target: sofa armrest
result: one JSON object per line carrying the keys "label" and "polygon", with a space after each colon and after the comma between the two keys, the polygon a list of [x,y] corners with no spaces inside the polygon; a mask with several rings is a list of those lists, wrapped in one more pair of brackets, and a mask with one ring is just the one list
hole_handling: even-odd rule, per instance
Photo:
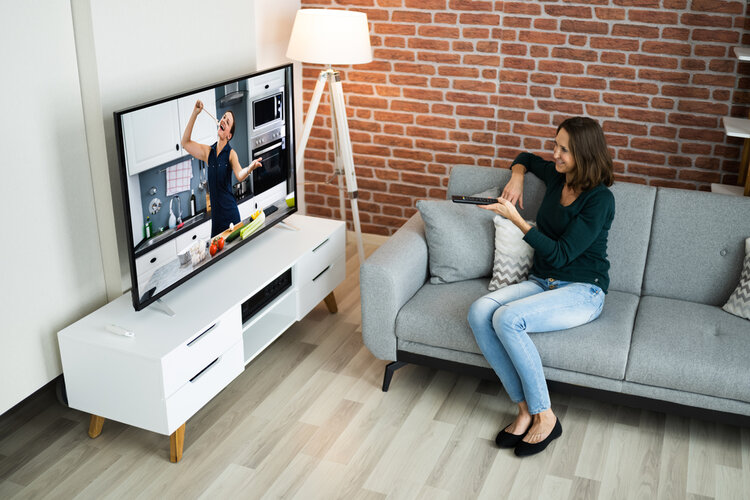
{"label": "sofa armrest", "polygon": [[382,245],[362,264],[360,271],[360,283],[363,342],[378,359],[395,361],[397,349],[395,331],[396,316],[405,303],[424,285],[428,278],[428,254],[424,231],[424,223],[418,213],[413,216]]}

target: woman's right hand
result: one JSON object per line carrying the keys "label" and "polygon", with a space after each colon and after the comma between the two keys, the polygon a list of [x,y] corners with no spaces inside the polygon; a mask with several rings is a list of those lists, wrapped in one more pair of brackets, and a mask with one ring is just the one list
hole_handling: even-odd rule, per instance
{"label": "woman's right hand", "polygon": [[524,178],[523,174],[514,173],[504,188],[501,194],[501,198],[507,200],[514,205],[518,202],[519,206],[523,209],[523,184]]}
{"label": "woman's right hand", "polygon": [[197,116],[202,110],[203,109],[203,105],[202,101],[198,100],[197,100],[194,107],[193,114]]}

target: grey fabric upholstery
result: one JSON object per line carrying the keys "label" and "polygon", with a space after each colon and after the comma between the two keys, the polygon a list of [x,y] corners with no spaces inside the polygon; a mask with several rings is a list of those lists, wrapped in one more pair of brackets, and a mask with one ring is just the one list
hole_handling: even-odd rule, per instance
{"label": "grey fabric upholstery", "polygon": [[727,313],[716,307],[679,300],[656,297],[642,297],[635,326],[626,376],[626,380],[646,385],[733,399],[750,403],[750,322]]}
{"label": "grey fabric upholstery", "polygon": [[[744,239],[750,235],[750,199],[712,194],[616,183],[612,188],[616,202],[616,212],[609,238],[610,288],[601,317],[592,323],[565,331],[530,335],[541,355],[547,379],[571,384],[750,416],[750,321],[732,315],[720,309],[739,281],[744,257]],[[430,284],[427,279],[428,255],[421,218],[417,214],[363,264],[361,276],[363,335],[367,346],[378,358],[395,360],[397,350],[484,367],[488,367],[475,342],[466,318],[470,304],[487,291],[488,279],[476,279],[447,284]],[[474,193],[493,187],[503,187],[510,175],[508,169],[456,166],[452,170],[447,195]],[[534,220],[545,186],[532,175],[526,176],[523,217]]]}
{"label": "grey fabric upholstery", "polygon": [[648,253],[642,294],[679,299],[718,306],[724,304],[736,286],[740,276],[744,257],[744,239],[750,235],[750,198],[663,188],[659,188],[655,208],[650,247]]}
{"label": "grey fabric upholstery", "polygon": [[[613,291],[607,295],[602,315],[596,320],[586,325],[563,331],[529,334],[539,351],[544,366],[577,371],[619,380],[624,378],[631,333],[639,297],[628,293]],[[467,320],[469,307],[477,298],[487,293],[487,279],[478,279],[448,284],[425,284],[401,310],[396,319],[396,335],[398,339],[459,351],[481,354]]]}

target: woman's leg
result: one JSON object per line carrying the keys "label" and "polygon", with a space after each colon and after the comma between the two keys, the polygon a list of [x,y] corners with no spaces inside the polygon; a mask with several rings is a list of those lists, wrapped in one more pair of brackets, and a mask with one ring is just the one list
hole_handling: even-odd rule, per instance
{"label": "woman's leg", "polygon": [[[511,360],[500,341],[492,323],[494,312],[503,305],[542,292],[543,288],[537,283],[533,281],[525,281],[493,292],[480,298],[471,305],[468,316],[468,320],[480,349],[488,362],[500,379],[511,400],[516,403],[522,403],[524,399],[523,387]],[[513,432],[515,428],[508,431]],[[522,430],[527,429],[527,425]]]}
{"label": "woman's leg", "polygon": [[493,315],[492,324],[504,349],[511,361],[520,380],[529,413],[538,416],[524,441],[539,442],[548,435],[555,423],[554,415],[551,411],[549,396],[540,356],[528,333],[562,330],[585,324],[599,316],[603,305],[604,294],[599,288],[591,285],[578,283],[566,283],[559,287],[518,300],[498,308]]}

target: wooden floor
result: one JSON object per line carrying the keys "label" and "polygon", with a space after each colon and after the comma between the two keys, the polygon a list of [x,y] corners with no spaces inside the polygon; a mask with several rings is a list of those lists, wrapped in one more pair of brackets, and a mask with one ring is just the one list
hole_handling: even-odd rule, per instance
{"label": "wooden floor", "polygon": [[[552,393],[553,406],[564,427],[564,435],[540,455],[523,459],[494,446],[494,434],[513,417],[513,407],[497,383],[409,365],[396,373],[388,394],[380,390],[385,362],[375,359],[361,342],[357,251],[349,242],[346,280],[336,291],[340,312],[331,316],[322,303],[303,321],[294,325],[248,367],[230,386],[187,422],[183,460],[178,464],[169,463],[169,438],[108,420],[99,438],[87,438],[88,415],[58,405],[52,391],[42,391],[0,417],[0,498],[283,498],[408,499],[522,498],[567,499],[601,498],[750,499],[750,430],[622,407]],[[366,243],[367,255],[377,247],[377,240]]]}

